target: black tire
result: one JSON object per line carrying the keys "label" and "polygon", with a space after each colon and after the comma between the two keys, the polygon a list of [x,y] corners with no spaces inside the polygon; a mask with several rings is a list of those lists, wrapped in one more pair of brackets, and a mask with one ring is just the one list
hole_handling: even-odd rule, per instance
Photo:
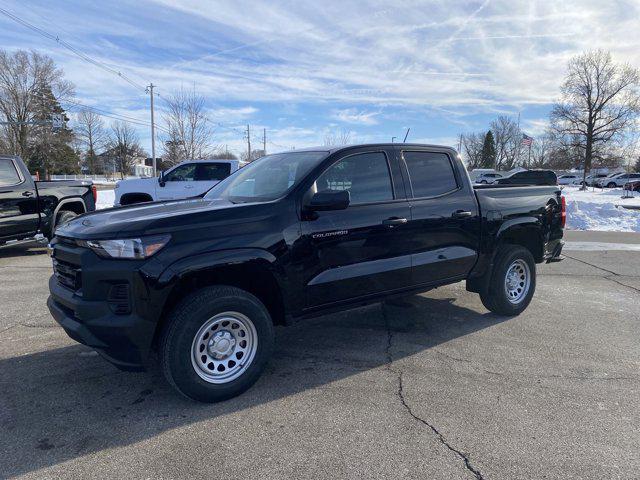
{"label": "black tire", "polygon": [[56,228],[66,223],[74,218],[78,216],[78,214],[72,211],[65,210],[63,211],[59,211],[55,218],[55,222],[48,237],[50,240],[54,236]]}
{"label": "black tire", "polygon": [[[487,289],[480,294],[483,305],[489,310],[496,314],[510,316],[518,315],[526,309],[530,302],[535,292],[536,282],[536,268],[534,259],[530,251],[523,247],[515,245],[504,245],[499,248],[495,258],[494,265],[489,284]],[[514,268],[520,268],[524,267],[523,262],[528,268],[529,275],[528,280],[528,288],[521,297],[514,302],[509,296],[505,283],[507,274],[517,261],[518,265]]]}
{"label": "black tire", "polygon": [[[159,350],[162,370],[168,382],[183,395],[195,400],[208,403],[222,401],[236,396],[247,390],[257,381],[264,369],[273,351],[274,339],[273,323],[269,313],[261,301],[253,295],[238,288],[226,286],[214,286],[201,289],[188,296],[177,305],[170,314],[167,324],[162,336]],[[223,383],[212,383],[201,376],[207,374],[205,361],[201,366],[195,358],[201,355],[192,353],[204,325],[224,312],[238,314],[250,321],[255,328],[251,336],[255,337],[256,347],[252,360],[238,371],[238,376]],[[222,329],[232,327],[221,327],[209,338],[209,347],[216,334],[222,333]],[[214,368],[210,374],[214,376],[219,374]],[[235,363],[235,357],[227,357]],[[210,353],[207,346],[204,354]]]}
{"label": "black tire", "polygon": [[609,182],[611,183],[607,184],[607,188],[613,188],[617,187],[617,184],[613,182]]}

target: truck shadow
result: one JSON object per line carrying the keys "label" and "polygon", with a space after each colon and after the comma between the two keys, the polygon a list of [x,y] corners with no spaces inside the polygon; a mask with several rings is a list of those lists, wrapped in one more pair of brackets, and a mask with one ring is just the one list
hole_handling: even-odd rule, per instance
{"label": "truck shadow", "polygon": [[[240,397],[218,404],[209,405],[196,403],[180,397],[166,384],[158,371],[137,374],[120,372],[85,347],[76,345],[0,360],[0,450],[3,458],[0,464],[0,478],[6,478],[31,472],[93,453],[137,443],[176,428],[242,411],[249,415],[254,407],[273,408],[267,404],[310,389],[315,389],[360,373],[387,366],[390,352],[394,361],[431,349],[441,344],[502,322],[505,318],[475,311],[455,304],[453,299],[415,296],[396,304],[377,305],[303,322],[295,326],[277,329],[276,351],[264,375],[254,387]],[[215,423],[211,423],[208,435],[215,436]]]}

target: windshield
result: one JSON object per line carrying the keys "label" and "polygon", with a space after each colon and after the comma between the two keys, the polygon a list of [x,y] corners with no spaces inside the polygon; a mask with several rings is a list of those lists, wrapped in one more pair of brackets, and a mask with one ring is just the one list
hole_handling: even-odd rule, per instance
{"label": "windshield", "polygon": [[270,201],[282,197],[303,179],[311,169],[327,156],[328,152],[322,151],[312,151],[310,152],[291,152],[268,155],[252,162],[218,184],[209,191],[204,197],[208,199],[222,198],[235,203]]}

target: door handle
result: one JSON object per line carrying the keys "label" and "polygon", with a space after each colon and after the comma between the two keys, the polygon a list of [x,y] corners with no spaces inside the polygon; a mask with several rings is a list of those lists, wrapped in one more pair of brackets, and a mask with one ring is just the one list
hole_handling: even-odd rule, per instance
{"label": "door handle", "polygon": [[33,196],[33,192],[31,191],[24,191],[22,194],[22,196],[26,197],[30,197]]}
{"label": "door handle", "polygon": [[472,216],[472,212],[470,211],[458,210],[454,212],[453,211],[452,216],[454,218],[468,218]]}
{"label": "door handle", "polygon": [[188,189],[192,189],[193,187],[193,185],[185,185],[185,187],[183,188]]}
{"label": "door handle", "polygon": [[382,221],[382,224],[386,226],[395,226],[405,224],[409,221],[406,218],[392,217]]}

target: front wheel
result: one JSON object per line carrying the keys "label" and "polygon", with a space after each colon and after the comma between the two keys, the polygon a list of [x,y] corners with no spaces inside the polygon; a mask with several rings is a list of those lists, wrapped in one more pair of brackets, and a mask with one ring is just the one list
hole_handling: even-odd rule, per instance
{"label": "front wheel", "polygon": [[216,286],[202,289],[185,298],[171,313],[163,336],[160,350],[162,369],[169,383],[185,396],[203,402],[216,402],[237,396],[252,386],[262,373],[272,352],[274,340],[273,323],[267,310],[260,300],[246,291],[234,287]]}
{"label": "front wheel", "polygon": [[611,183],[607,184],[607,188],[613,188],[617,187],[617,184],[613,182],[609,182]]}
{"label": "front wheel", "polygon": [[500,247],[497,253],[488,287],[485,291],[480,294],[483,305],[492,312],[501,315],[518,315],[526,309],[534,295],[536,284],[536,268],[534,258],[528,249],[515,245],[505,245]]}

